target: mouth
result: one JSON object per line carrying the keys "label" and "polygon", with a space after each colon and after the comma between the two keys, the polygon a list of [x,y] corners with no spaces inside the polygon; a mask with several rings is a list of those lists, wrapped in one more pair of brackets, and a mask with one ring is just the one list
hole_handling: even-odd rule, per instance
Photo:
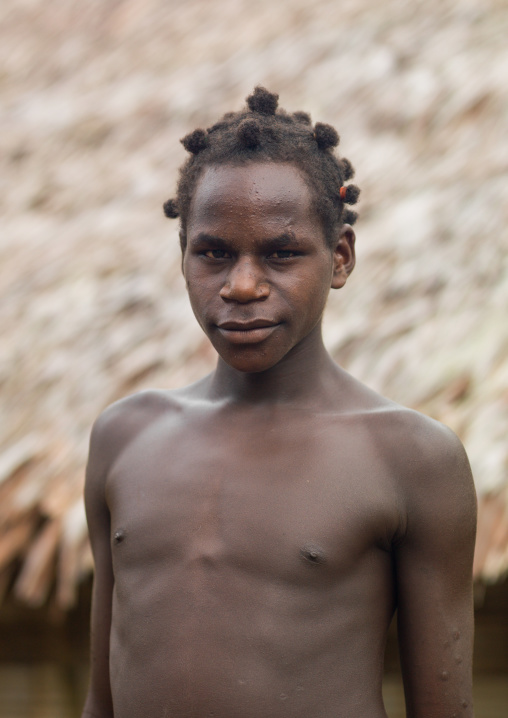
{"label": "mouth", "polygon": [[279,326],[278,322],[262,319],[258,319],[247,322],[226,321],[217,325],[219,332],[230,342],[236,344],[248,344],[257,343],[262,341],[272,334],[275,329]]}

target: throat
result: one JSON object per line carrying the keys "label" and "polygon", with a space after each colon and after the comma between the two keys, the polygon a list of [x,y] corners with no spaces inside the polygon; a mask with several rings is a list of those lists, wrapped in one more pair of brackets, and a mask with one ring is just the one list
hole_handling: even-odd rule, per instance
{"label": "throat", "polygon": [[211,399],[224,399],[235,402],[254,404],[298,404],[299,407],[320,405],[327,400],[330,385],[336,385],[339,369],[326,350],[321,339],[319,343],[309,346],[303,343],[295,347],[274,366],[264,371],[248,373],[239,371],[229,365],[220,357],[215,371],[211,378],[210,389]]}

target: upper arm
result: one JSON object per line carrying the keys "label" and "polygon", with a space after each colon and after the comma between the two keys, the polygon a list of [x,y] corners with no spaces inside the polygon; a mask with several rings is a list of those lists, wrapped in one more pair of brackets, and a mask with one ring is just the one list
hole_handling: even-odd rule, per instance
{"label": "upper arm", "polygon": [[110,469],[125,447],[157,418],[166,412],[170,403],[165,394],[154,391],[145,391],[129,397],[110,406],[97,420],[92,429],[85,485],[85,503],[90,539],[95,565],[91,623],[91,661],[90,686],[82,718],[113,718],[109,657],[114,581],[111,547],[111,528],[110,513],[105,494],[106,482]]}
{"label": "upper arm", "polygon": [[113,718],[113,712],[109,673],[109,642],[111,626],[112,600],[114,581],[112,565],[110,541],[110,518],[104,490],[108,467],[108,417],[102,416],[95,422],[92,432],[86,473],[85,492],[85,503],[90,539],[95,565],[91,623],[91,659],[90,686],[82,718]]}
{"label": "upper arm", "polygon": [[472,716],[472,659],[473,625],[472,568],[476,523],[476,498],[470,468],[464,449],[455,435],[444,427],[428,424],[423,428],[416,451],[410,459],[408,475],[404,477],[405,490],[406,530],[395,550],[395,559],[397,586],[399,642],[408,718],[435,718]]}

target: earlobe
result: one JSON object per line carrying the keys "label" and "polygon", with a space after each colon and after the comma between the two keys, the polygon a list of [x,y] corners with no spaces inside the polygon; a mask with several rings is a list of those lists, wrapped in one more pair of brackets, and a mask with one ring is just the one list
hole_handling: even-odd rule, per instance
{"label": "earlobe", "polygon": [[349,275],[353,270],[355,265],[355,233],[350,225],[345,224],[340,228],[339,235],[334,250],[334,265],[331,286],[331,288],[338,289],[344,286]]}

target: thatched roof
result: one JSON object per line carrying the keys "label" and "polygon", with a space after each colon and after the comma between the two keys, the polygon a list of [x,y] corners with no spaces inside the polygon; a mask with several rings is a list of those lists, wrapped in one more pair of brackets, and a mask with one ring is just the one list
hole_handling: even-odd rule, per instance
{"label": "thatched roof", "polygon": [[4,228],[0,248],[1,325],[0,374],[3,400],[0,439],[0,586],[33,605],[44,601],[55,582],[58,604],[71,606],[78,581],[92,569],[81,496],[89,430],[95,416],[111,401],[147,386],[172,387],[192,381],[213,366],[214,355],[192,317],[180,276],[176,226],[163,218],[160,204],[173,192],[177,168],[186,156],[177,139],[194,127],[211,123],[221,112],[238,107],[258,81],[279,92],[284,108],[310,110],[314,118],[337,125],[363,191],[358,236],[358,265],[346,288],[331,297],[325,327],[327,344],[346,369],[390,397],[441,419],[459,433],[470,455],[481,503],[476,573],[491,581],[508,568],[508,280],[507,271],[508,181],[508,8],[503,1],[431,0],[421,4],[400,0],[314,0],[183,2],[33,0],[2,7],[0,38],[2,116],[0,121],[1,205]]}

